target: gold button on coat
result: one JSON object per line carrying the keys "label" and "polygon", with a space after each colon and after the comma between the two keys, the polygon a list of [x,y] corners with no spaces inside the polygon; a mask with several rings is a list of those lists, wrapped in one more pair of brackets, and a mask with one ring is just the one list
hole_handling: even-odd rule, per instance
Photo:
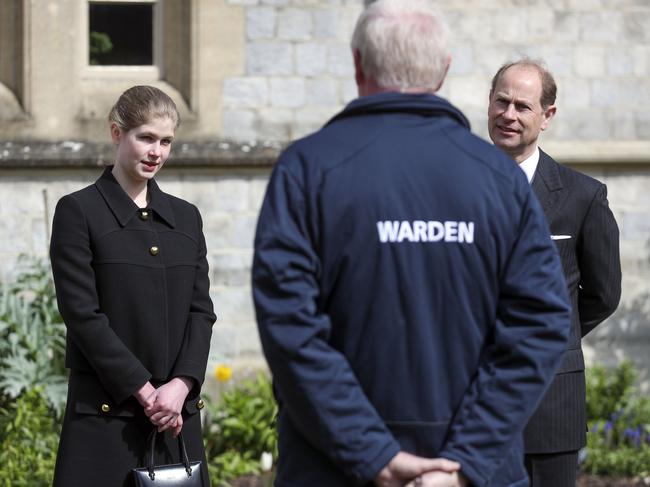
{"label": "gold button on coat", "polygon": [[203,409],[205,405],[203,400],[201,399],[200,398],[197,402],[197,409],[201,410],[202,409]]}
{"label": "gold button on coat", "polygon": [[143,220],[147,220],[149,216],[149,212],[147,211],[141,211],[139,214],[140,219]]}
{"label": "gold button on coat", "polygon": [[152,246],[149,250],[149,251],[152,256],[156,256],[159,252],[159,248],[156,246]]}
{"label": "gold button on coat", "polygon": [[107,404],[105,403],[101,405],[101,411],[105,413],[111,412],[110,411],[110,406]]}

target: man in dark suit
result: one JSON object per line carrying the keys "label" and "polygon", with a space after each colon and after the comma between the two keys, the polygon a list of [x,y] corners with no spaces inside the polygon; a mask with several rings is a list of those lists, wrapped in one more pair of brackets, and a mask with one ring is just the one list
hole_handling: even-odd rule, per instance
{"label": "man in dark suit", "polygon": [[608,206],[606,186],[594,179],[559,164],[538,148],[538,137],[548,126],[556,112],[555,99],[557,89],[552,76],[540,63],[528,59],[503,65],[493,78],[489,99],[488,126],[492,141],[514,159],[525,172],[541,204],[561,258],[572,306],[570,341],[562,363],[552,384],[525,429],[525,463],[533,486],[548,487],[575,486],[578,450],[586,444],[585,379],[581,339],[615,310],[619,301],[621,289],[621,275],[617,224]]}

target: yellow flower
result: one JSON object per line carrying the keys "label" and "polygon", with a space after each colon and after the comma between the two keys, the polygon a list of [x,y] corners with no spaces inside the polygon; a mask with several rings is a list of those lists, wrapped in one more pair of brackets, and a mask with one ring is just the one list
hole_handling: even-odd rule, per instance
{"label": "yellow flower", "polygon": [[216,379],[221,382],[226,382],[231,379],[232,373],[232,368],[222,364],[215,366],[214,374]]}

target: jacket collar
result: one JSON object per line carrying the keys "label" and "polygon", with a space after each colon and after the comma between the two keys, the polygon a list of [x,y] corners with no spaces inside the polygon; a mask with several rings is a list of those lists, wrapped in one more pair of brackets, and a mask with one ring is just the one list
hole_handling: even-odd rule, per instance
{"label": "jacket collar", "polygon": [[424,116],[444,116],[455,119],[459,123],[469,129],[470,125],[466,117],[456,108],[443,98],[432,94],[410,94],[395,92],[386,92],[357,98],[352,101],[338,114],[331,119],[328,124],[344,118],[361,115],[389,113],[412,113]]}
{"label": "jacket collar", "polygon": [[540,203],[548,221],[550,222],[559,207],[559,203],[566,197],[566,192],[562,191],[563,187],[558,164],[549,156],[540,149],[540,156],[537,168],[532,183],[532,188]]}
{"label": "jacket collar", "polygon": [[553,192],[562,189],[563,187],[557,163],[549,156],[545,152],[540,149],[540,155],[533,182],[533,187],[536,192],[539,190],[544,189],[548,192]]}
{"label": "jacket collar", "polygon": [[[128,222],[138,211],[138,207],[122,188],[112,174],[112,166],[107,166],[95,185],[111,210],[123,228]],[[175,221],[168,195],[161,191],[154,179],[148,181],[148,189],[149,203],[148,208],[152,210],[166,222],[171,227],[175,227]]]}

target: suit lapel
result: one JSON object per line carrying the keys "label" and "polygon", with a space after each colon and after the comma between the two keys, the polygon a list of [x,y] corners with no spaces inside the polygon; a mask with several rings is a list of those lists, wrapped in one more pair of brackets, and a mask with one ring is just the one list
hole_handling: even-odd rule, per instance
{"label": "suit lapel", "polygon": [[532,188],[539,200],[548,222],[550,223],[559,206],[560,201],[562,200],[565,193],[558,166],[558,163],[540,149],[540,155],[538,165],[536,169],[532,184]]}

